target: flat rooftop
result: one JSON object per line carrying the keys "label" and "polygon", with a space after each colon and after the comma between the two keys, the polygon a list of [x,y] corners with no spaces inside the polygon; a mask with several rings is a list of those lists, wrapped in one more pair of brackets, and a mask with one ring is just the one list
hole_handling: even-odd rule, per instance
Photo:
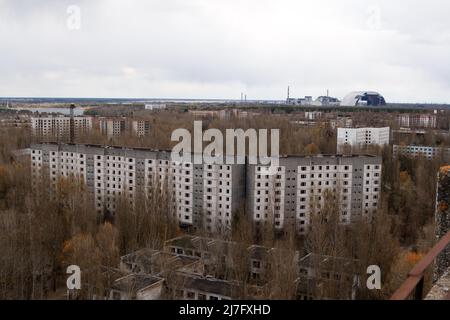
{"label": "flat rooftop", "polygon": [[119,291],[130,292],[136,292],[164,280],[162,278],[146,275],[134,274],[130,274],[126,276],[118,279],[113,283],[112,288]]}
{"label": "flat rooftop", "polygon": [[[50,142],[40,143],[31,145],[31,149],[39,149],[46,146],[58,146],[79,147],[96,148],[113,150],[130,151],[136,151],[159,152],[163,152],[170,153],[173,151],[169,149],[156,149],[146,148],[130,147],[109,145],[87,144],[64,143]],[[379,156],[368,154],[352,154],[348,155],[342,154],[329,154],[307,155],[287,155],[279,155],[279,159],[288,158],[301,158],[305,159],[312,158],[363,158],[367,157],[374,158],[380,157]],[[228,155],[222,155],[225,157]]]}

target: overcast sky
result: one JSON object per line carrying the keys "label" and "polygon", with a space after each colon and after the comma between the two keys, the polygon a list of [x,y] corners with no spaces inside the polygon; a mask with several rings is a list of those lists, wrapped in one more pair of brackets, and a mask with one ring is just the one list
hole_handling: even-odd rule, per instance
{"label": "overcast sky", "polygon": [[240,92],[245,92],[249,99],[285,99],[287,86],[291,85],[291,96],[324,95],[329,88],[331,95],[341,98],[348,92],[358,90],[375,90],[383,94],[388,102],[450,102],[450,1],[420,0],[316,0],[312,1],[286,0],[145,0],[43,0],[39,1],[17,0],[0,0],[0,96],[166,98],[217,98],[240,99]]}

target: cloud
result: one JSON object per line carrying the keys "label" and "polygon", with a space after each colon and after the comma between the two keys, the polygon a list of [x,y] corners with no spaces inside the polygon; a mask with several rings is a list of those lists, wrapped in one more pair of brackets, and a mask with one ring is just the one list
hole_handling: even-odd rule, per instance
{"label": "cloud", "polygon": [[[426,6],[417,0],[379,1],[333,0],[300,1],[288,0],[275,1],[269,0],[225,1],[201,0],[121,1],[117,0],[81,1],[50,0],[37,2],[2,0],[0,4],[0,32],[2,76],[0,80],[0,96],[49,96],[215,98],[239,98],[241,92],[245,91],[250,99],[284,99],[287,85],[291,85],[292,95],[321,95],[328,89],[339,98],[354,90],[377,90],[384,94],[388,101],[450,102],[450,67],[447,62],[450,51],[450,22],[445,15],[450,9],[450,3],[434,0],[428,1]],[[78,5],[81,11],[80,30],[71,30],[67,27],[68,5]]]}

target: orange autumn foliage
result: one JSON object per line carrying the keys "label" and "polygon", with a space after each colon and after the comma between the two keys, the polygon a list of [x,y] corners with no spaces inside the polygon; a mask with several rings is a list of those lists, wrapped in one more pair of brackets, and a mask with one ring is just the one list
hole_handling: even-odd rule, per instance
{"label": "orange autumn foliage", "polygon": [[416,264],[422,259],[423,255],[419,253],[415,252],[409,252],[405,257],[406,262],[410,264],[410,265],[414,265]]}

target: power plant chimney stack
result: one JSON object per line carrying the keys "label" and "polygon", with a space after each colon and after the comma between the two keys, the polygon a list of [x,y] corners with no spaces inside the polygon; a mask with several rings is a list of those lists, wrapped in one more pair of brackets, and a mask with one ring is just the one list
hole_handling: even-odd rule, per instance
{"label": "power plant chimney stack", "polygon": [[287,91],[287,98],[286,102],[288,105],[290,98],[290,86],[288,86]]}

